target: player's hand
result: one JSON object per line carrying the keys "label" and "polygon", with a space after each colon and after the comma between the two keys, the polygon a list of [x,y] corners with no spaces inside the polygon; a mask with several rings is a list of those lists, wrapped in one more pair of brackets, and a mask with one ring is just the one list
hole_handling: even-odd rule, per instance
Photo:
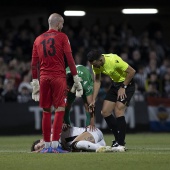
{"label": "player's hand", "polygon": [[77,85],[76,93],[76,97],[81,97],[83,94],[83,89],[81,83],[79,83],[78,87]]}
{"label": "player's hand", "polygon": [[71,125],[64,123],[63,122],[62,129],[64,131],[66,131],[69,127],[70,129]]}
{"label": "player's hand", "polygon": [[89,128],[89,131],[93,131],[92,132],[97,130],[98,129],[94,126],[96,125],[90,125],[86,127]]}
{"label": "player's hand", "polygon": [[32,87],[32,99],[36,101],[39,101],[39,91],[40,87],[39,84],[39,80],[37,79],[33,79],[31,83],[30,83]]}
{"label": "player's hand", "polygon": [[76,91],[76,97],[81,97],[83,94],[83,88],[81,83],[79,83],[83,80],[79,77],[78,76],[78,75],[74,76],[73,77],[74,81],[74,85],[73,86],[75,87],[72,87],[72,91]]}
{"label": "player's hand", "polygon": [[[83,94],[83,88],[82,90],[79,86],[78,88],[78,85],[74,83],[70,91],[70,92],[75,93],[76,93],[76,97],[81,97]],[[83,86],[81,84],[80,82],[80,86]]]}
{"label": "player's hand", "polygon": [[126,99],[124,98],[127,98],[125,91],[125,89],[124,88],[120,88],[118,91],[118,95],[117,100],[120,99],[122,101]]}
{"label": "player's hand", "polygon": [[76,91],[76,90],[74,83],[70,91],[71,93],[75,93]]}
{"label": "player's hand", "polygon": [[95,107],[95,102],[93,102],[89,104],[88,109],[88,110],[91,114],[94,113]]}

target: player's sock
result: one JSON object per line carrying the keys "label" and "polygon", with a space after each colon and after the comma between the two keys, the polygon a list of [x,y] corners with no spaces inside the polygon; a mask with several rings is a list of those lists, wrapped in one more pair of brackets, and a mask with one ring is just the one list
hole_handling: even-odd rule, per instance
{"label": "player's sock", "polygon": [[45,146],[43,147],[48,148],[49,148],[51,144],[51,142],[45,142]]}
{"label": "player's sock", "polygon": [[88,112],[86,112],[86,126],[89,126],[90,124],[90,113]]}
{"label": "player's sock", "polygon": [[79,141],[77,142],[75,147],[78,149],[83,150],[96,151],[97,148],[101,146],[102,145],[92,143],[88,141]]}
{"label": "player's sock", "polygon": [[125,142],[126,127],[126,123],[125,118],[126,117],[122,116],[117,118],[118,132],[118,144],[124,146]]}
{"label": "player's sock", "polygon": [[49,112],[43,112],[42,124],[42,128],[44,141],[48,143],[49,142],[50,142],[51,128],[51,113]]}
{"label": "player's sock", "polygon": [[51,147],[53,148],[57,148],[59,144],[59,142],[57,141],[52,141]]}
{"label": "player's sock", "polygon": [[60,136],[62,129],[63,118],[64,116],[65,111],[57,111],[59,112],[55,112],[55,114],[53,124],[53,134],[52,141],[59,141]]}
{"label": "player's sock", "polygon": [[116,118],[111,114],[110,116],[106,117],[104,117],[105,120],[109,128],[112,132],[114,135],[116,141],[118,141],[118,130]]}

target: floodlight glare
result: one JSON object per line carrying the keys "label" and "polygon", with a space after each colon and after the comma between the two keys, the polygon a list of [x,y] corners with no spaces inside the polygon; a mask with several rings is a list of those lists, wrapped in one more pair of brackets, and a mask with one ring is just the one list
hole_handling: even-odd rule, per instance
{"label": "floodlight glare", "polygon": [[158,10],[154,8],[130,8],[126,9],[122,9],[122,13],[125,14],[154,14],[158,13]]}
{"label": "floodlight glare", "polygon": [[64,11],[64,15],[67,16],[85,16],[86,15],[85,11]]}

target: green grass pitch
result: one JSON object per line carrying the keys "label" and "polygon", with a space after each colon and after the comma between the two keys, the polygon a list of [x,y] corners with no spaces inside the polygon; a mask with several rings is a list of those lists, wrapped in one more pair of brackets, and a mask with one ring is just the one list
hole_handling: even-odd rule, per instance
{"label": "green grass pitch", "polygon": [[[123,153],[80,153],[58,154],[42,154],[30,153],[30,147],[33,141],[41,137],[37,135],[35,136],[0,136],[0,170],[170,170],[170,133],[139,133],[137,134],[127,134],[126,139],[126,147],[129,149]],[[107,145],[111,145],[112,135],[104,135]]]}

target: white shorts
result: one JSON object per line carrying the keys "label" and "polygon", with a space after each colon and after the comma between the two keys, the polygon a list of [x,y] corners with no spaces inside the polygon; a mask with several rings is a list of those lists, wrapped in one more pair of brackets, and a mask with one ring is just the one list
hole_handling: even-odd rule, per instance
{"label": "white shorts", "polygon": [[94,130],[93,132],[88,129],[90,128],[85,128],[81,127],[83,128],[75,127],[70,127],[72,128],[68,128],[66,131],[62,131],[60,141],[65,147],[67,146],[65,145],[70,146],[75,138],[76,137],[81,134],[85,132],[89,132],[94,138],[96,144],[98,144],[102,146],[105,146],[106,144],[103,137],[103,133],[97,128],[95,132]]}
{"label": "white shorts", "polygon": [[87,133],[88,132],[94,137],[95,141],[95,143],[97,143],[104,139],[103,134],[98,128],[94,131],[90,131],[88,127],[87,129]]}

